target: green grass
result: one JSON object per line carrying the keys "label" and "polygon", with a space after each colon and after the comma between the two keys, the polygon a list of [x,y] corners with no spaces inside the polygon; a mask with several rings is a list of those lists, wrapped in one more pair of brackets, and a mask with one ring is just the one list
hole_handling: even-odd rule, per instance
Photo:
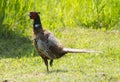
{"label": "green grass", "polygon": [[11,82],[15,81],[20,82],[26,81],[25,82],[52,82],[77,82],[81,81],[86,82],[94,82],[92,81],[99,82],[116,82],[120,81],[120,68],[119,70],[120,64],[120,45],[120,37],[120,32],[116,30],[112,31],[97,30],[91,29],[82,29],[77,27],[75,28],[67,28],[63,29],[59,28],[57,31],[53,31],[54,33],[66,47],[85,49],[90,49],[104,51],[104,53],[100,54],[96,53],[88,54],[68,54],[60,59],[54,61],[54,64],[52,68],[50,68],[50,73],[46,73],[46,68],[42,60],[38,55],[32,44],[32,41],[28,39],[22,37],[18,39],[0,39],[1,43],[0,44],[0,50],[2,50],[0,53],[1,54],[0,65],[0,81],[7,80],[11,81]]}
{"label": "green grass", "polygon": [[[111,29],[115,28],[119,29],[120,21],[120,9],[119,4],[120,6],[120,0],[73,0],[59,0],[53,1],[55,0],[35,0],[37,1],[29,0],[1,0],[0,7],[0,28],[2,28],[2,30],[0,30],[0,35],[2,34],[4,29],[6,30],[10,30],[9,29],[17,33],[21,34],[26,33],[25,31],[31,27],[30,23],[27,16],[28,12],[33,11],[37,11],[41,12],[41,16],[42,22],[44,26],[53,30],[56,28],[63,27],[75,27],[84,26],[88,28],[100,28]],[[5,27],[7,28],[4,28]]]}
{"label": "green grass", "polygon": [[[120,64],[120,26],[120,0],[58,0],[35,0],[37,1],[31,0],[1,0],[0,5],[0,81],[7,80],[11,82],[68,82],[120,82],[120,68],[119,70]],[[49,73],[46,72],[46,68],[42,60],[38,55],[34,46],[32,42],[32,22],[27,14],[27,13],[31,11],[41,11],[40,17],[41,16],[42,23],[45,28],[51,31],[59,38],[61,43],[63,43],[65,47],[77,48],[84,49],[90,49],[104,51],[104,53],[100,54],[96,53],[88,54],[68,54],[60,59],[54,61],[54,64],[52,68],[50,68],[51,72]]]}

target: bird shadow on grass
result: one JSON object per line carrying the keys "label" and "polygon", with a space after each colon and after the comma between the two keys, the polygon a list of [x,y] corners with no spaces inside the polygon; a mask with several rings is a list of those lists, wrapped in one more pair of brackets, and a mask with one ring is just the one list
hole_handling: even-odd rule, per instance
{"label": "bird shadow on grass", "polygon": [[0,32],[0,59],[3,58],[20,58],[25,56],[29,57],[31,56],[35,56],[36,52],[33,45],[32,44],[32,40],[30,40],[30,38],[23,36],[22,35],[22,34],[16,32],[9,29],[9,25],[1,25],[0,28],[1,29]]}
{"label": "bird shadow on grass", "polygon": [[68,70],[60,69],[53,69],[55,70],[51,70],[50,72],[47,72],[51,74],[52,73],[64,73],[68,72]]}
{"label": "bird shadow on grass", "polygon": [[61,73],[74,72],[78,72],[82,73],[84,72],[80,70],[70,69],[72,70],[64,69],[55,69],[50,71],[47,73],[51,73],[49,74],[54,73]]}

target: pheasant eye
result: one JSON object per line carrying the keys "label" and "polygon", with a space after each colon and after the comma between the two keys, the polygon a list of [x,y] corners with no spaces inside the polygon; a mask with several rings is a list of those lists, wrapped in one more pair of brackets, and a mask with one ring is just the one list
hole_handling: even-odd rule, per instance
{"label": "pheasant eye", "polygon": [[30,12],[29,15],[31,19],[35,19],[36,18],[36,14],[34,12]]}

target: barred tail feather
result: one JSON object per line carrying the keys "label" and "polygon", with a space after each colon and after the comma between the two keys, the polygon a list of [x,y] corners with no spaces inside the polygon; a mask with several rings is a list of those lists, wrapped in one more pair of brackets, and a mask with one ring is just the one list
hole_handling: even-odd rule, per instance
{"label": "barred tail feather", "polygon": [[75,49],[67,48],[63,48],[63,51],[67,53],[96,53],[101,51],[88,50],[82,49]]}

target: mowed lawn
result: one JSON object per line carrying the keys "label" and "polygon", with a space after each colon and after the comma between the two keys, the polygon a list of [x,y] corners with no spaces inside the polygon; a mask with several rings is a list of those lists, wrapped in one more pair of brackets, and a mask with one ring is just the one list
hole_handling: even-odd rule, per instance
{"label": "mowed lawn", "polygon": [[46,73],[46,68],[41,58],[39,57],[37,52],[33,45],[32,40],[31,38],[27,38],[28,36],[31,37],[32,35],[32,31],[26,36],[22,37],[20,36],[16,38],[0,39],[0,82],[7,80],[10,82],[119,82],[120,80],[120,31],[116,30],[108,31],[106,31],[102,29],[84,29],[79,27],[73,28],[65,27],[67,28],[59,28],[52,31],[59,39],[62,44],[66,47],[84,49],[89,49],[101,51],[104,53],[95,53],[87,54],[85,53],[81,54],[76,54],[70,53],[63,57],[59,59],[54,61],[53,67],[49,67],[50,69],[50,73]]}

